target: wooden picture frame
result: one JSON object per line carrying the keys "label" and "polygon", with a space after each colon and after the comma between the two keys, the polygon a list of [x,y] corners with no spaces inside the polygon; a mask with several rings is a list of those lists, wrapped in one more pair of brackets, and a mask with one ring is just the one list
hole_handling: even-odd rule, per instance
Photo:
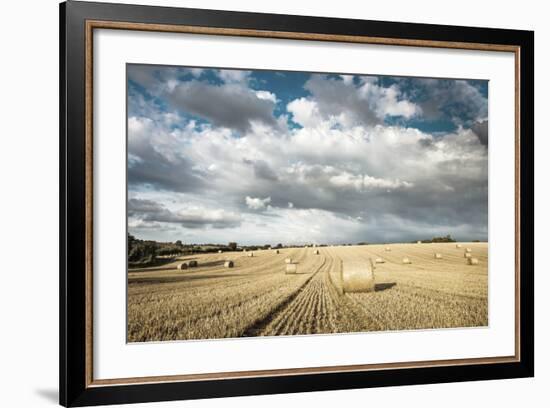
{"label": "wooden picture frame", "polygon": [[[526,31],[281,15],[67,1],[60,5],[60,347],[60,403],[65,406],[80,406],[314,391],[526,377],[534,376],[534,61],[534,32]],[[514,53],[516,70],[515,86],[515,189],[516,227],[515,354],[510,356],[432,361],[411,361],[398,363],[298,368],[256,371],[96,380],[93,374],[93,329],[92,325],[93,295],[93,172],[93,84],[92,80],[93,30],[103,28],[123,30],[289,39],[473,50]]]}

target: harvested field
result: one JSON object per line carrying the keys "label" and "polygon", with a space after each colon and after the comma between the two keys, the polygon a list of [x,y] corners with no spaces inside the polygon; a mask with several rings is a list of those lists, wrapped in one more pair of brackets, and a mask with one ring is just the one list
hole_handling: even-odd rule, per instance
{"label": "harvested field", "polygon": [[[285,248],[280,250],[281,257],[274,250],[257,250],[252,258],[241,251],[184,256],[159,267],[133,269],[128,272],[128,340],[132,342],[284,335],[355,332],[363,331],[400,330],[484,326],[488,325],[488,264],[486,243],[464,243],[479,263],[468,265],[464,256],[464,250],[451,243],[432,244],[405,244],[317,247],[318,256],[306,248]],[[375,290],[371,292],[343,293],[341,262],[374,262],[379,257],[385,263],[377,263],[374,270]],[[286,273],[286,258],[297,264],[297,273]],[[179,264],[197,262],[197,266],[186,270],[177,269]],[[234,268],[223,267],[228,260],[233,262]],[[408,258],[411,264],[403,264],[403,258]],[[434,253],[441,254],[441,258],[434,258]]]}

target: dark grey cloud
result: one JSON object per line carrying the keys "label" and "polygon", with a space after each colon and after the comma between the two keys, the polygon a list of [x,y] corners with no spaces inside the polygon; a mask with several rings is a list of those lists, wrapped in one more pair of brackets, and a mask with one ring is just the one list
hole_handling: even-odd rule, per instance
{"label": "dark grey cloud", "polygon": [[222,209],[212,209],[201,207],[193,207],[181,209],[177,211],[170,210],[163,205],[154,201],[135,198],[128,199],[128,216],[149,223],[174,223],[189,228],[195,229],[208,227],[217,228],[229,228],[238,227],[241,223],[241,219],[239,215]]}
{"label": "dark grey cloud", "polygon": [[455,124],[469,127],[477,121],[484,120],[488,114],[488,104],[487,99],[476,86],[465,80],[453,80],[418,78],[404,78],[399,81],[402,91],[415,102],[419,104],[422,110],[422,118],[429,121],[440,120],[452,120]]}
{"label": "dark grey cloud", "polygon": [[249,165],[253,168],[254,174],[258,179],[267,180],[272,182],[279,180],[274,169],[270,167],[270,166],[266,161],[260,160],[251,160],[246,158],[242,161]]}
{"label": "dark grey cloud", "polygon": [[270,100],[259,98],[254,91],[240,84],[231,84],[215,85],[199,81],[187,81],[179,84],[169,96],[172,105],[183,112],[193,114],[211,122],[216,126],[229,128],[244,133],[250,130],[252,122],[259,122],[272,127],[277,127],[278,123],[273,115],[274,103]]}
{"label": "dark grey cloud", "polygon": [[474,123],[471,129],[475,133],[479,140],[482,145],[487,146],[488,146],[488,121],[486,120]]}
{"label": "dark grey cloud", "polygon": [[373,126],[382,122],[368,101],[360,98],[356,89],[354,86],[346,85],[342,80],[328,79],[324,76],[320,75],[313,75],[306,83],[304,87],[311,93],[313,98],[317,103],[320,112],[324,117],[335,116],[341,113],[345,113],[351,116],[355,122]]}
{"label": "dark grey cloud", "polygon": [[194,163],[187,158],[183,156],[175,154],[170,158],[155,149],[154,145],[153,133],[149,137],[130,139],[128,145],[128,149],[130,156],[128,163],[128,183],[130,187],[139,187],[145,185],[158,189],[181,192],[185,192],[194,191],[200,188],[204,183],[199,172],[193,168]]}

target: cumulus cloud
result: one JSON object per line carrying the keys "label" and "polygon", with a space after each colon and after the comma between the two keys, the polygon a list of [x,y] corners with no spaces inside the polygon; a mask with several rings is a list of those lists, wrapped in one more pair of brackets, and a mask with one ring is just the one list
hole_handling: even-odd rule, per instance
{"label": "cumulus cloud", "polygon": [[227,83],[245,83],[248,81],[251,71],[239,70],[226,70],[222,69],[217,71],[217,74],[221,80]]}
{"label": "cumulus cloud", "polygon": [[261,210],[266,208],[267,206],[271,201],[271,197],[267,197],[263,199],[261,198],[255,198],[247,196],[246,195],[245,201],[248,208],[254,210]]}
{"label": "cumulus cloud", "polygon": [[[474,107],[469,115],[449,113],[469,110],[458,100],[471,101],[479,90],[473,84],[453,85],[399,81],[385,83],[376,77],[312,75],[303,81],[303,93],[280,96],[278,88],[261,83],[262,91],[250,85],[258,82],[250,72],[241,75],[213,73],[207,70],[188,75],[171,87],[163,85],[161,100],[131,96],[138,108],[128,121],[128,178],[131,197],[139,200],[128,205],[129,223],[150,237],[180,236],[166,229],[171,225],[188,239],[197,242],[219,242],[245,237],[252,242],[311,242],[314,235],[317,242],[399,241],[417,239],[420,230],[425,238],[441,233],[467,239],[485,239],[488,214],[487,129],[486,111]],[[452,131],[431,133],[407,124],[409,119],[424,120],[431,110],[422,93],[441,88],[437,93],[453,86],[464,87],[461,99],[455,95],[455,101],[446,108],[440,103],[435,114],[457,123],[456,117],[482,118],[464,120]],[[286,127],[287,114],[297,126]],[[209,80],[214,75],[219,82]]]}
{"label": "cumulus cloud", "polygon": [[386,87],[381,86],[371,78],[363,78],[356,86],[352,76],[341,76],[337,79],[321,75],[313,75],[305,84],[306,89],[311,93],[312,97],[297,99],[288,104],[287,108],[293,115],[293,119],[302,126],[309,126],[318,124],[321,120],[337,122],[345,126],[361,125],[366,126],[372,126],[382,123],[387,116],[397,116],[409,119],[421,113],[421,108],[414,103],[405,99],[396,84]]}

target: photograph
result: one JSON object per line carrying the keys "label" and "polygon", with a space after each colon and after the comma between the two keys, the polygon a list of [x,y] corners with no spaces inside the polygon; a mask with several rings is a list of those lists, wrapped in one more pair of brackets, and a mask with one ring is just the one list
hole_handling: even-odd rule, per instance
{"label": "photograph", "polygon": [[129,343],[273,336],[320,335],[366,332],[488,327],[488,108],[489,81],[477,79],[404,77],[370,73],[336,73],[135,64],[126,64],[127,110],[127,339]]}

